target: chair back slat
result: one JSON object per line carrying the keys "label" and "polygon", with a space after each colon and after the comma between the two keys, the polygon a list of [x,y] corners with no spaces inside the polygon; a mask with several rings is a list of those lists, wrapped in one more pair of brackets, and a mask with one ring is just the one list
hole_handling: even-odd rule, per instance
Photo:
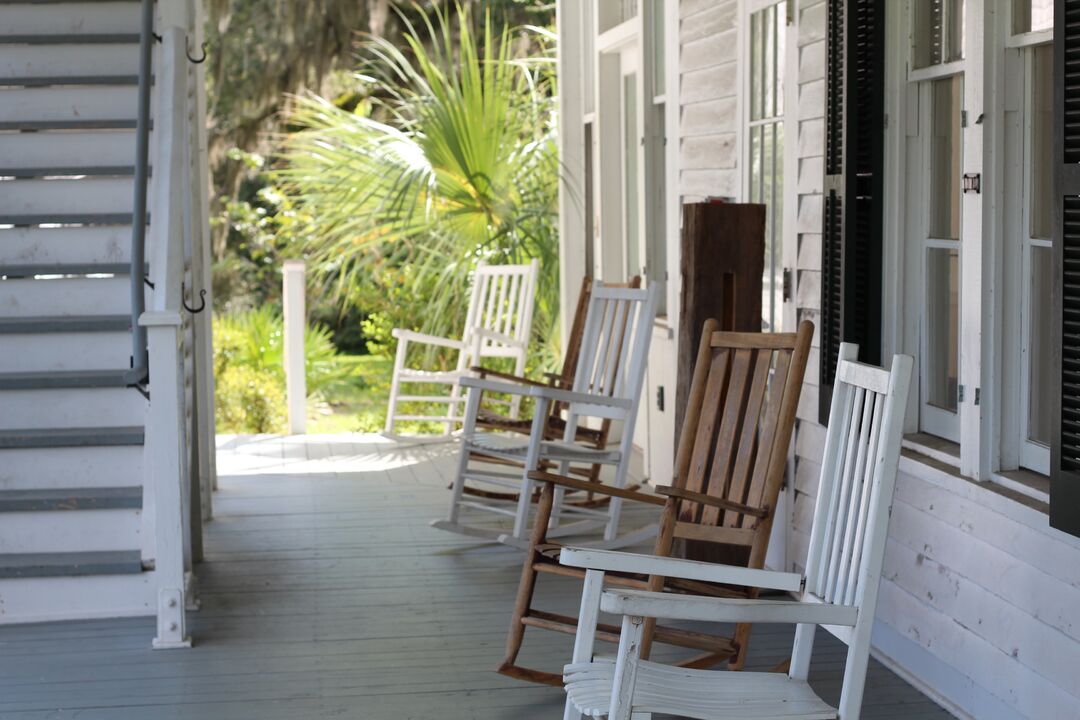
{"label": "chair back slat", "polygon": [[903,420],[911,369],[911,358],[896,355],[891,372],[856,363],[857,346],[845,343],[841,348],[823,459],[820,484],[806,567],[807,581],[806,592],[824,602],[858,606],[871,583],[875,589],[879,578],[889,512],[895,482]]}
{"label": "chair back slat", "polygon": [[[473,285],[463,338],[469,350],[469,355],[463,354],[459,362],[464,366],[476,363],[480,357],[489,356],[516,357],[522,354],[521,350],[492,337],[482,337],[476,340],[476,331],[483,330],[494,332],[520,342],[527,342],[534,303],[533,299],[539,265],[535,260],[528,264],[520,265],[489,265],[482,263],[478,265],[473,278]],[[479,357],[470,357],[474,351]]]}
{"label": "chair back slat", "polygon": [[[724,538],[726,543],[750,546],[750,562],[762,564],[772,514],[783,478],[797,405],[813,332],[812,323],[804,322],[797,333],[775,334],[711,332],[703,336],[692,394],[700,393],[700,402],[689,407],[685,428],[693,433],[693,444],[680,443],[675,484],[679,487],[739,505],[730,509],[682,500],[674,535],[683,539]],[[730,528],[738,532],[712,533],[706,528]],[[702,376],[701,363],[707,364],[708,372]],[[743,506],[754,508],[752,515]]]}
{"label": "chair back slat", "polygon": [[[782,411],[793,413],[797,408],[797,404],[769,403],[762,414],[763,420],[757,440],[763,460],[754,464],[751,483],[743,503],[755,507],[767,505],[769,470],[775,463],[786,463],[787,447],[779,447],[774,441],[781,425],[789,422],[782,417]],[[787,388],[783,391],[787,397],[798,397],[802,378],[790,372],[794,353],[781,352],[774,355],[773,382],[783,382],[786,378]],[[749,528],[757,524],[758,519],[744,514],[741,518],[742,527]],[[763,453],[769,453],[768,458]]]}
{"label": "chair back slat", "polygon": [[605,285],[593,287],[581,342],[582,351],[578,359],[573,388],[577,392],[590,392],[611,397],[631,399],[633,394],[640,391],[645,359],[643,355],[647,350],[658,298],[663,286],[656,283],[646,289]]}

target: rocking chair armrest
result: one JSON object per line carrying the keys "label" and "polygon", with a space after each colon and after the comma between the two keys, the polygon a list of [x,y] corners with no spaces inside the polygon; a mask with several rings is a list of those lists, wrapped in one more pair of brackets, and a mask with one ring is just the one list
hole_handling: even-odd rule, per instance
{"label": "rocking chair armrest", "polygon": [[631,616],[711,622],[741,622],[854,626],[858,615],[857,607],[826,603],[790,600],[727,598],[644,591],[628,589],[613,589],[603,592],[600,609],[604,612]]}
{"label": "rocking chair armrest", "polygon": [[491,340],[499,343],[515,347],[522,347],[528,344],[524,341],[520,340],[509,335],[485,328],[477,328],[472,331],[474,337]]}
{"label": "rocking chair armrest", "polygon": [[540,482],[547,482],[570,489],[601,494],[659,506],[663,506],[665,502],[662,498],[632,490],[614,487],[596,482],[581,480],[551,473],[540,471],[531,471],[528,476],[532,480]]}
{"label": "rocking chair armrest", "polygon": [[522,383],[493,380],[482,377],[463,376],[458,382],[461,387],[489,392],[501,393],[522,396],[526,396],[530,395],[531,386]]}
{"label": "rocking chair armrest", "polygon": [[539,382],[531,379],[485,368],[478,366],[474,366],[469,369],[480,378],[486,378],[490,377],[508,381],[523,385],[539,387],[547,387],[546,383]]}
{"label": "rocking chair armrest", "polygon": [[567,390],[546,385],[531,388],[529,394],[535,397],[543,397],[555,402],[575,403],[600,406],[620,408],[627,410],[632,408],[632,400],[625,398],[618,398],[605,395]]}
{"label": "rocking chair armrest", "polygon": [[768,506],[760,508],[679,488],[668,486],[657,486],[655,489],[658,494],[682,500],[694,502],[759,518],[768,517],[770,510]]}
{"label": "rocking chair armrest", "polygon": [[426,334],[401,328],[394,328],[392,331],[392,336],[398,339],[407,341],[447,347],[462,350],[465,346],[462,341],[436,336]]}
{"label": "rocking chair armrest", "polygon": [[560,552],[560,564],[587,569],[642,574],[791,592],[802,590],[803,576],[798,573],[780,572],[677,558],[594,549],[567,547]]}

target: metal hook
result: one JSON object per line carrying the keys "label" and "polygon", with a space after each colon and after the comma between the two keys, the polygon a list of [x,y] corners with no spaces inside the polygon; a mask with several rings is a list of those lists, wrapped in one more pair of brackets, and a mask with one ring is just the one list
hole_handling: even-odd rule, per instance
{"label": "metal hook", "polygon": [[200,300],[200,304],[198,308],[194,308],[187,304],[186,287],[182,282],[182,304],[183,308],[192,314],[197,314],[203,312],[206,307],[206,302],[205,298],[206,294],[206,290],[204,289],[199,292]]}
{"label": "metal hook", "polygon": [[197,59],[192,56],[190,49],[190,45],[186,43],[185,51],[189,61],[194,64],[201,64],[205,62],[207,58],[208,43],[206,42],[201,43],[202,57]]}

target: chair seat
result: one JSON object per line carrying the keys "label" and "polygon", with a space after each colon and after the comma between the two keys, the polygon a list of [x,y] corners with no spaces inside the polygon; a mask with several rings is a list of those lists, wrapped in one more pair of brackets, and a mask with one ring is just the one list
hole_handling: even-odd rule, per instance
{"label": "chair seat", "polygon": [[[836,720],[837,710],[820,699],[805,681],[795,680],[782,673],[758,673],[685,669],[641,660],[639,664],[632,704],[635,711],[646,713],[663,713],[701,720],[737,719],[742,720],[792,718],[798,720]],[[616,661],[610,658],[598,658],[592,662],[566,665],[564,669],[565,689],[571,701],[580,712],[591,717],[606,717],[609,709]]]}
{"label": "chair seat", "polygon": [[[546,460],[611,464],[618,463],[621,453],[616,449],[606,449],[600,450],[562,441],[546,441],[542,443],[541,456]],[[520,436],[510,436],[491,433],[476,433],[468,443],[470,448],[480,453],[506,459],[523,460],[526,456],[529,444],[528,439]]]}
{"label": "chair seat", "polygon": [[405,380],[411,382],[451,383],[455,383],[468,374],[466,371],[431,371],[402,368],[398,374],[400,380]]}

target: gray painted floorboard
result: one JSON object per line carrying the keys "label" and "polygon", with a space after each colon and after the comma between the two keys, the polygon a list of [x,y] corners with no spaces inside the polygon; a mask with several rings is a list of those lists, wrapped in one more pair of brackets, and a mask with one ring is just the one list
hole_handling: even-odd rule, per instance
{"label": "gray painted floorboard", "polygon": [[[110,719],[302,720],[309,718],[354,718],[360,720],[536,720],[561,717],[562,691],[517,682],[491,671],[500,659],[521,560],[519,551],[486,545],[428,527],[428,521],[444,514],[454,449],[446,444],[403,447],[376,437],[358,436],[221,439],[219,453],[220,490],[214,495],[215,519],[206,526],[206,560],[198,569],[202,610],[188,615],[195,646],[190,650],[152,652],[153,619],[134,619],[0,627],[0,717],[9,720]],[[868,720],[950,717],[945,712],[878,663],[872,661],[863,716]],[[844,646],[820,631],[811,682],[832,703],[838,698]],[[568,659],[572,637],[529,630],[521,661],[554,670]],[[778,625],[755,630],[750,666],[771,668],[790,652],[791,630]],[[580,586],[569,580],[543,577],[537,595],[547,609],[575,614]]]}

